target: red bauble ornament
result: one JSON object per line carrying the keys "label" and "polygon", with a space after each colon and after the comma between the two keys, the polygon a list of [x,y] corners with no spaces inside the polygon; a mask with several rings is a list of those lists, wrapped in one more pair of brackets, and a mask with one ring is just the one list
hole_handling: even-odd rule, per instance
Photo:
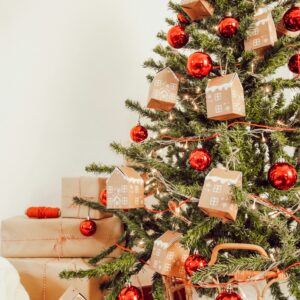
{"label": "red bauble ornament", "polygon": [[208,264],[207,260],[202,256],[198,254],[192,254],[194,255],[190,255],[186,260],[184,265],[185,267],[186,273],[190,276],[191,276],[198,270],[207,266]]}
{"label": "red bauble ornament", "polygon": [[242,300],[241,296],[238,294],[234,292],[221,292],[216,298],[216,300]]}
{"label": "red bauble ornament", "polygon": [[178,25],[171,27],[167,34],[167,40],[170,46],[177,49],[184,47],[188,42],[189,40],[189,35],[185,32],[185,28],[182,26]]}
{"label": "red bauble ornament", "polygon": [[287,11],[284,15],[283,17],[283,21],[285,28],[289,31],[295,32],[300,30],[300,7],[293,7]]}
{"label": "red bauble ornament", "polygon": [[283,162],[278,162],[280,163],[275,163],[270,169],[268,173],[268,179],[271,185],[276,188],[280,190],[288,190],[293,187],[296,183],[297,179],[297,172],[296,170],[291,164]]}
{"label": "red bauble ornament", "polygon": [[143,297],[141,291],[137,287],[133,286],[129,286],[124,288],[123,288],[118,295],[118,300],[143,300]]}
{"label": "red bauble ornament", "polygon": [[225,17],[219,22],[218,26],[218,30],[221,36],[225,38],[230,38],[237,34],[237,29],[238,31],[239,24],[238,20],[232,17]]}
{"label": "red bauble ornament", "polygon": [[87,219],[87,220],[82,221],[80,224],[80,232],[85,236],[91,236],[96,233],[97,227],[96,223],[92,220]]}
{"label": "red bauble ornament", "polygon": [[203,149],[196,149],[192,151],[189,158],[189,163],[192,168],[198,171],[202,171],[206,169],[206,168],[210,166],[212,159],[210,154],[207,150]]}
{"label": "red bauble ornament", "polygon": [[132,128],[130,133],[131,137],[131,139],[135,142],[139,143],[143,141],[148,138],[148,133],[147,129],[139,124],[138,125]]}
{"label": "red bauble ornament", "polygon": [[106,207],[107,203],[107,190],[105,189],[101,192],[100,196],[100,200],[103,206]]}
{"label": "red bauble ornament", "polygon": [[213,67],[213,63],[211,58],[208,54],[201,52],[197,52],[189,56],[187,64],[187,70],[190,75],[197,78],[201,78],[207,76],[211,71]]}
{"label": "red bauble ornament", "polygon": [[296,74],[300,74],[300,54],[296,54],[294,55],[290,58],[288,63],[288,67],[290,71]]}
{"label": "red bauble ornament", "polygon": [[178,13],[177,16],[178,22],[183,25],[189,25],[190,23],[189,19],[183,14],[182,13]]}

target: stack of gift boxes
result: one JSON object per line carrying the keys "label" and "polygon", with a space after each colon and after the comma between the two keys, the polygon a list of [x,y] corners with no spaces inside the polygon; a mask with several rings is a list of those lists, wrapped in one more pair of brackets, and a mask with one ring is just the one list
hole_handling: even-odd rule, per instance
{"label": "stack of gift boxes", "polygon": [[[101,192],[105,189],[106,179],[95,177],[79,177],[75,178],[62,178],[61,217],[50,219],[35,219],[24,216],[13,217],[2,222],[1,237],[2,256],[7,257],[20,274],[21,281],[28,293],[31,300],[60,300],[80,299],[99,300],[104,298],[103,292],[98,288],[107,278],[103,277],[92,279],[74,279],[68,280],[59,278],[59,273],[65,270],[79,270],[92,268],[88,263],[89,258],[94,257],[118,241],[123,231],[122,223],[118,218],[109,214],[93,210],[89,211],[87,207],[74,205],[73,198],[78,197],[88,200],[98,202]],[[96,233],[89,237],[82,235],[80,231],[80,223],[89,216],[96,222],[97,228]],[[106,261],[119,255],[117,249]]]}

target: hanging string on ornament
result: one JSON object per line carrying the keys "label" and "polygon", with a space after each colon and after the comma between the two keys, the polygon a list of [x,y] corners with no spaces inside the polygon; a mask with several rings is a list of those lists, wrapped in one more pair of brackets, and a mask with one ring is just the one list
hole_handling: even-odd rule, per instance
{"label": "hanging string on ornament", "polygon": [[132,128],[130,133],[131,139],[135,142],[139,143],[142,142],[147,139],[148,135],[148,132],[146,128],[138,123],[138,125]]}
{"label": "hanging string on ornament", "polygon": [[170,46],[176,49],[179,49],[183,47],[187,44],[189,40],[189,36],[185,31],[185,27],[184,27],[180,25],[176,25],[172,27],[171,27],[168,32],[167,35],[167,40]]}
{"label": "hanging string on ornament", "polygon": [[202,78],[208,76],[211,71],[212,71],[213,67],[213,63],[211,58],[207,53],[201,52],[196,52],[189,56],[187,64],[187,68],[188,74],[196,78]]}
{"label": "hanging string on ornament", "polygon": [[283,22],[285,27],[288,31],[295,32],[300,30],[300,7],[295,6],[295,7],[290,8],[284,15],[283,18]]}
{"label": "hanging string on ornament", "polygon": [[226,17],[225,17],[219,22],[218,26],[218,30],[221,36],[225,38],[231,38],[237,34],[238,30],[239,24],[238,20],[232,17],[228,16]]}

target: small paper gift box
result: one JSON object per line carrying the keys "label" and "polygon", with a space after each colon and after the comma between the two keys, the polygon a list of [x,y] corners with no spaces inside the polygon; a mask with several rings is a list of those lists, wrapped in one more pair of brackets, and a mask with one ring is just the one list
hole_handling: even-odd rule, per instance
{"label": "small paper gift box", "polygon": [[231,185],[242,188],[242,173],[238,171],[231,171],[223,169],[217,168],[213,168],[206,177],[199,202],[199,205],[198,205],[203,212],[212,217],[216,217],[221,218],[227,220],[235,220],[237,215],[238,208],[237,204],[232,202]]}
{"label": "small paper gift box", "polygon": [[185,13],[189,16],[192,21],[200,20],[207,17],[211,16],[214,12],[214,8],[213,7],[208,1],[204,0],[183,0],[181,3],[181,7]]}
{"label": "small paper gift box", "polygon": [[70,218],[46,219],[31,219],[24,216],[10,218],[2,221],[1,232],[1,255],[5,257],[24,258],[28,257],[33,258],[60,258],[93,257],[97,255],[105,249],[110,247],[116,243],[123,233],[123,225],[120,219],[114,216],[95,221],[97,229],[94,235],[89,237],[83,236],[80,232],[79,227],[81,220]]}
{"label": "small paper gift box", "polygon": [[179,241],[182,236],[180,233],[171,231],[166,231],[163,235],[154,242],[152,253],[150,260],[150,268],[151,268],[158,273],[167,276],[185,278],[186,274],[184,266],[184,263],[189,254],[189,250],[183,248]]}
{"label": "small paper gift box", "polygon": [[107,209],[125,209],[140,208],[144,206],[144,181],[140,174],[132,168],[122,166],[115,169],[110,176],[107,181]]}
{"label": "small paper gift box", "polygon": [[[65,270],[75,271],[91,269],[91,267],[86,261],[80,258],[72,259],[56,259],[46,258],[42,259],[34,258],[12,258],[8,260],[16,269],[20,276],[21,282],[28,294],[31,300],[100,300],[104,300],[104,292],[99,289],[99,286],[108,280],[108,276],[104,276],[88,279],[89,278],[77,279],[62,279],[59,277],[59,273]],[[108,262],[110,260],[106,258],[104,262]],[[76,291],[81,291],[78,295]],[[74,287],[69,289],[70,286]]]}
{"label": "small paper gift box", "polygon": [[100,212],[96,210],[90,210],[85,206],[81,206],[74,204],[73,199],[74,197],[78,197],[86,200],[96,202],[98,203],[101,193],[105,189],[106,183],[106,178],[94,177],[84,176],[86,177],[66,177],[62,178],[61,193],[61,216],[64,218],[87,218],[89,214],[91,219],[100,219],[111,216],[110,214]]}
{"label": "small paper gift box", "polygon": [[259,14],[254,17],[255,21],[253,30],[249,34],[248,38],[244,41],[245,50],[254,50],[259,56],[263,56],[265,51],[269,48],[273,46],[277,40],[276,26],[275,25],[272,16],[270,12],[266,12]]}
{"label": "small paper gift box", "polygon": [[176,104],[176,102],[179,86],[179,80],[175,73],[168,67],[157,73],[152,82],[150,86],[147,107],[153,109],[160,110],[168,112],[171,111]]}
{"label": "small paper gift box", "polygon": [[214,78],[208,81],[208,84],[206,90],[206,95],[207,115],[208,119],[217,120],[228,120],[245,116],[245,111],[244,90],[237,73],[234,73],[223,76]]}

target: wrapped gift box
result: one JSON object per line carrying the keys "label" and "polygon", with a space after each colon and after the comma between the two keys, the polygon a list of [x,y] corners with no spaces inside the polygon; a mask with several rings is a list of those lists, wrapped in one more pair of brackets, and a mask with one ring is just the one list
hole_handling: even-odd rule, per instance
{"label": "wrapped gift box", "polygon": [[105,277],[89,279],[74,279],[68,280],[59,278],[59,273],[65,270],[71,270],[75,271],[81,269],[85,270],[91,268],[85,260],[81,259],[53,259],[31,258],[12,258],[8,260],[12,263],[19,273],[21,280],[21,282],[25,288],[31,300],[58,300],[70,286],[78,290],[83,297],[88,300],[100,300],[104,299],[103,293],[99,288],[100,284],[104,282],[107,278]]}
{"label": "wrapped gift box", "polygon": [[93,236],[88,237],[84,236],[80,233],[79,226],[82,220],[78,219],[45,219],[41,220],[37,219],[30,219],[22,216],[20,217],[14,217],[3,221],[1,230],[2,245],[1,243],[2,252],[2,256],[20,258],[27,257],[31,258],[60,257],[70,258],[75,257],[92,257],[97,255],[103,250],[117,242],[123,231],[123,226],[119,218],[115,217],[106,218],[101,220],[96,220],[97,230]]}
{"label": "wrapped gift box", "polygon": [[97,210],[89,210],[89,208],[85,206],[81,206],[77,205],[73,202],[73,197],[78,197],[86,200],[93,201],[98,203],[100,199],[101,193],[106,187],[106,178],[93,177],[89,177],[66,177],[62,178],[61,195],[61,213],[62,217],[67,218],[87,218],[88,214],[92,219],[100,219],[111,216],[110,214],[101,212]]}

